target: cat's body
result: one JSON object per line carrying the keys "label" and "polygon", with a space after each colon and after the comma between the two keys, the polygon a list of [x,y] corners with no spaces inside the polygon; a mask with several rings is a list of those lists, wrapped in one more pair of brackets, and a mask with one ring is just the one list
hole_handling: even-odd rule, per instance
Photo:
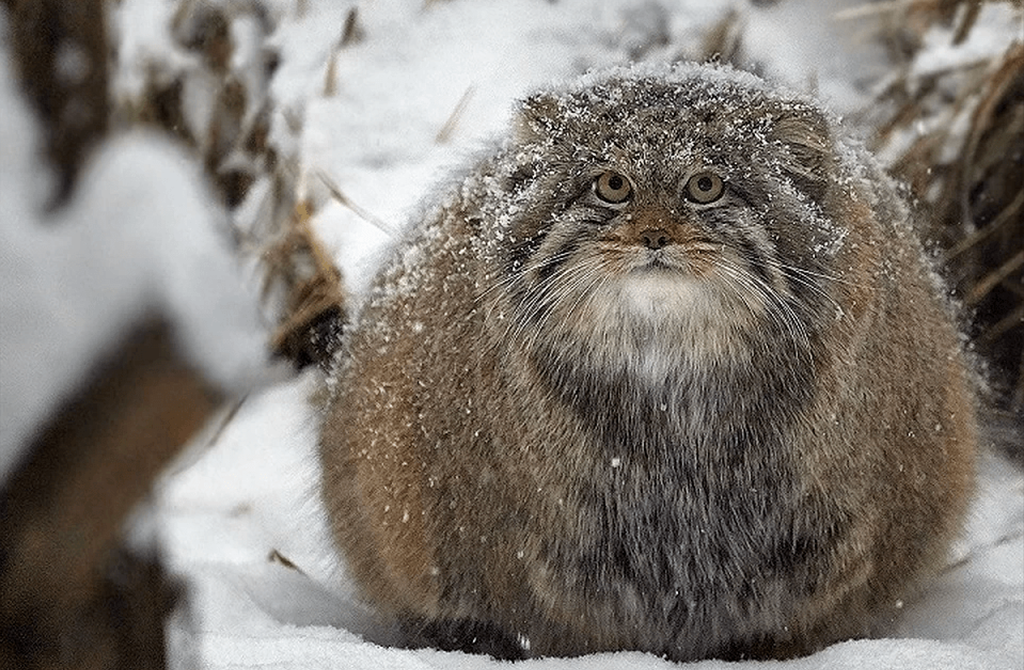
{"label": "cat's body", "polygon": [[522,104],[515,133],[445,198],[387,264],[347,343],[321,440],[323,496],[337,541],[365,597],[427,643],[504,655],[571,655],[601,650],[640,649],[676,659],[789,655],[866,632],[874,620],[890,615],[913,586],[937,566],[960,523],[971,485],[976,436],[971,382],[949,317],[892,184],[863,154],[844,145],[831,120],[811,104],[726,68],[687,66],[669,70],[623,70],[588,78],[570,90],[538,94]]}

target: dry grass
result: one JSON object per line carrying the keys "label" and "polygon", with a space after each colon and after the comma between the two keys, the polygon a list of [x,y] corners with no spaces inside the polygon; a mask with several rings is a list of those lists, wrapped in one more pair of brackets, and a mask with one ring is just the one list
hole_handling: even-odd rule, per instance
{"label": "dry grass", "polygon": [[[1024,44],[1018,39],[995,57],[966,59],[939,71],[921,72],[910,66],[926,47],[925,32],[942,27],[948,32],[950,48],[963,43],[977,27],[982,3],[965,0],[918,0],[910,2],[867,4],[880,11],[880,38],[895,66],[895,72],[878,97],[880,113],[873,118],[876,130],[874,148],[891,157],[891,170],[905,181],[925,211],[923,235],[933,245],[940,265],[964,309],[973,345],[989,364],[992,380],[996,382],[999,408],[1020,420],[1024,412],[1024,133]],[[1024,12],[1020,1],[1013,3],[1018,20],[1024,27]]]}
{"label": "dry grass", "polygon": [[[346,300],[342,276],[312,230],[311,220],[319,207],[330,195],[325,188],[313,189],[295,155],[283,155],[268,139],[271,120],[276,113],[286,118],[288,130],[298,136],[304,127],[301,110],[278,109],[266,92],[279,60],[277,53],[263,42],[261,77],[255,83],[251,72],[235,71],[232,56],[236,49],[232,27],[236,21],[254,19],[266,38],[273,30],[272,17],[259,3],[220,3],[207,0],[181,0],[170,29],[178,47],[191,58],[180,60],[192,66],[152,63],[144,92],[137,100],[120,100],[116,112],[122,125],[148,123],[180,139],[199,154],[209,179],[229,211],[236,212],[254,197],[254,188],[258,188],[257,205],[238,215],[232,234],[242,257],[256,260],[263,275],[263,300],[277,322],[269,344],[270,351],[295,363],[297,367],[329,361],[337,347],[346,317]],[[336,93],[336,62],[347,48],[363,39],[363,31],[354,8],[348,15],[325,69],[323,95],[330,96]],[[190,77],[214,84],[213,109],[203,125],[189,124],[183,91]],[[304,0],[297,0],[294,13],[301,17],[308,9]]]}

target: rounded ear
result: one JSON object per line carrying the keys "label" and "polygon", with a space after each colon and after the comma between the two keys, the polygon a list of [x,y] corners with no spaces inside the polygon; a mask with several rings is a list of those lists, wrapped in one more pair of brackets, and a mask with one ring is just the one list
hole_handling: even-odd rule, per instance
{"label": "rounded ear", "polygon": [[514,121],[514,130],[516,139],[525,143],[536,142],[551,134],[561,116],[559,99],[553,94],[545,92],[533,95],[521,102],[517,111]]}
{"label": "rounded ear", "polygon": [[800,106],[788,108],[775,113],[773,126],[769,136],[786,150],[781,162],[782,169],[796,182],[797,186],[814,197],[821,197],[827,189],[835,170],[831,135],[828,122],[819,111],[809,107]]}

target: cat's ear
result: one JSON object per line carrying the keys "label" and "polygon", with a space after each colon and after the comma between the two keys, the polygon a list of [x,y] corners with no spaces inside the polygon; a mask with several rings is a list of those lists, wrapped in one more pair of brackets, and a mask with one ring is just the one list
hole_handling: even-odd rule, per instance
{"label": "cat's ear", "polygon": [[514,130],[516,139],[524,143],[532,143],[551,136],[562,117],[560,100],[554,95],[549,93],[539,93],[529,97],[521,102],[516,112],[514,123]]}
{"label": "cat's ear", "polygon": [[799,188],[815,198],[820,198],[826,192],[835,172],[834,154],[832,146],[833,141],[827,119],[817,110],[804,106],[793,106],[774,112],[770,138],[784,150],[780,166],[796,183]]}

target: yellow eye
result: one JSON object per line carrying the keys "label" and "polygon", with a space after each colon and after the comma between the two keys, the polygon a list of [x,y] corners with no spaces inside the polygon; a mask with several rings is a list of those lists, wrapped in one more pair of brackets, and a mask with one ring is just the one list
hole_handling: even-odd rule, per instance
{"label": "yellow eye", "polygon": [[719,199],[724,194],[724,183],[721,177],[713,172],[707,171],[703,171],[697,173],[690,177],[685,186],[684,194],[687,199],[698,204],[707,204]]}
{"label": "yellow eye", "polygon": [[594,191],[599,198],[604,201],[613,204],[621,204],[630,198],[632,194],[632,187],[628,179],[624,176],[614,171],[609,170],[602,173],[597,177],[594,183]]}

